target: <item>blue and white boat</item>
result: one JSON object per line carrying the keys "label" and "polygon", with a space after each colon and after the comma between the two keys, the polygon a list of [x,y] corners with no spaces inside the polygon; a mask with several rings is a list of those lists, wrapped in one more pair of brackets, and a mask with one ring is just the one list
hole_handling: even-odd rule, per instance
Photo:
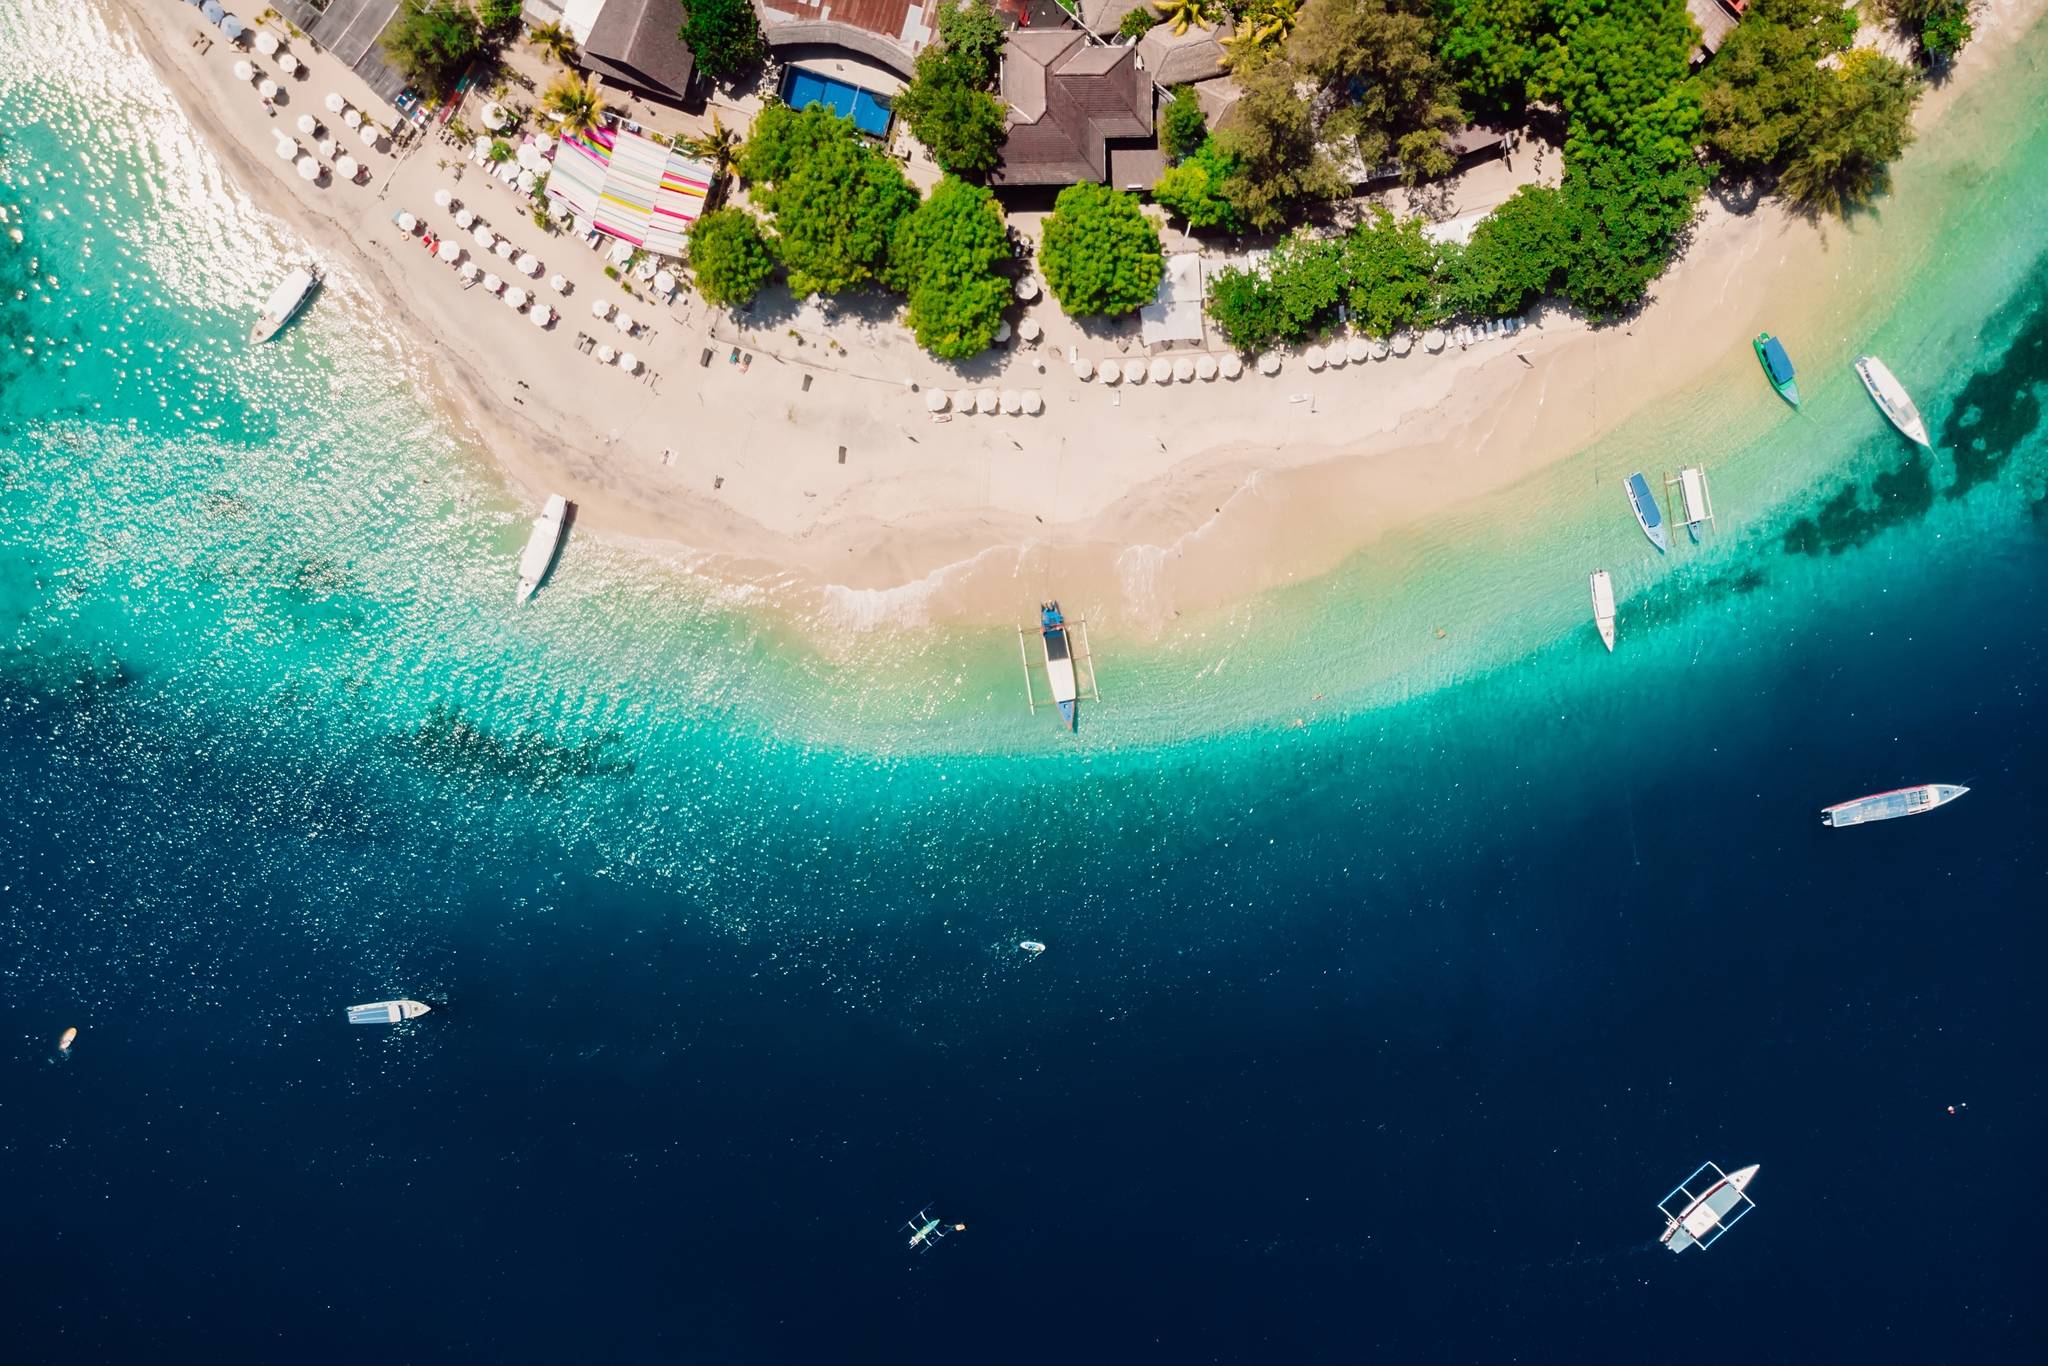
{"label": "blue and white boat", "polygon": [[1078,728],[1078,690],[1069,634],[1057,600],[1041,603],[1041,635],[1047,678],[1053,699],[1061,718],[1072,732]]}
{"label": "blue and white boat", "polygon": [[1645,535],[1660,553],[1668,552],[1668,537],[1659,506],[1643,474],[1636,471],[1623,482],[1634,513]]}
{"label": "blue and white boat", "polygon": [[1676,1254],[1697,1246],[1703,1250],[1713,1245],[1723,1234],[1755,1207],[1745,1191],[1760,1169],[1756,1163],[1729,1174],[1710,1161],[1699,1168],[1660,1202],[1658,1207],[1668,1220],[1660,1241]]}
{"label": "blue and white boat", "polygon": [[350,1024],[393,1024],[418,1018],[430,1012],[431,1008],[426,1004],[408,999],[401,999],[351,1006],[346,1010]]}

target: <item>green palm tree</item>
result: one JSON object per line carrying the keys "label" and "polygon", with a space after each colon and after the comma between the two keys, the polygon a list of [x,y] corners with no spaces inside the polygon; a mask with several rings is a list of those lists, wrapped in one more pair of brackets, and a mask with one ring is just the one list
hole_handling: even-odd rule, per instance
{"label": "green palm tree", "polygon": [[1208,29],[1213,26],[1214,21],[1207,0],[1153,0],[1153,6],[1160,14],[1163,22],[1169,24],[1176,36],[1182,35],[1192,26]]}
{"label": "green palm tree", "polygon": [[569,65],[575,53],[575,38],[561,23],[547,23],[532,27],[527,36],[528,43],[541,49],[548,55],[565,66]]}
{"label": "green palm tree", "polygon": [[678,144],[682,150],[710,164],[713,170],[715,180],[722,180],[732,172],[742,140],[738,134],[724,125],[720,116],[714,111],[709,129],[703,134],[679,139]]}
{"label": "green palm tree", "polygon": [[562,132],[569,134],[586,133],[599,124],[605,107],[603,101],[595,89],[585,80],[572,71],[563,73],[544,92],[542,103],[544,109],[557,116]]}

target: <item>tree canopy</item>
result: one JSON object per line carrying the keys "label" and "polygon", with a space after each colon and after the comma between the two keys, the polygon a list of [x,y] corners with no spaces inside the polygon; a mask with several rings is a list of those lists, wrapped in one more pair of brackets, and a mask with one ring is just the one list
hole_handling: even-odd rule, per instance
{"label": "tree canopy", "polygon": [[1439,321],[1444,311],[1438,300],[1437,278],[1439,259],[1436,247],[1422,235],[1422,219],[1416,216],[1397,222],[1389,211],[1381,207],[1351,230],[1344,242],[1345,298],[1354,324],[1369,335],[1385,337],[1400,329]]}
{"label": "tree canopy", "polygon": [[1785,197],[1810,212],[1843,213],[1861,206],[1889,188],[1889,166],[1913,140],[1910,115],[1924,88],[1913,71],[1873,50],[1858,49],[1845,54],[1826,82],[1826,96],[1810,137],[1794,150],[1779,172],[1778,189]]}
{"label": "tree canopy", "polygon": [[908,322],[919,345],[942,359],[963,359],[989,348],[1011,298],[1010,283],[997,269],[1010,255],[1007,225],[1001,207],[988,190],[949,176],[943,179],[923,203],[898,223],[893,237],[888,272],[889,283],[909,296]]}
{"label": "tree canopy", "polygon": [[1331,93],[1334,105],[1323,123],[1323,139],[1341,153],[1351,154],[1367,170],[1398,160],[1408,183],[1448,173],[1453,164],[1447,137],[1465,123],[1452,83],[1436,56],[1437,38],[1428,0],[1317,0],[1305,8],[1285,48],[1288,61],[1320,88]]}
{"label": "tree canopy", "polygon": [[697,289],[707,302],[720,307],[739,307],[749,303],[772,276],[776,265],[766,236],[754,215],[741,208],[725,207],[704,214],[690,227],[689,267]]}
{"label": "tree canopy", "polygon": [[1207,280],[1207,310],[1232,348],[1242,351],[1259,351],[1275,345],[1296,343],[1322,333],[1334,319],[1347,284],[1341,242],[1296,234],[1279,243],[1256,269],[1226,267]]}
{"label": "tree canopy", "polygon": [[863,286],[878,278],[885,265],[895,224],[917,206],[918,196],[895,162],[863,141],[850,122],[816,106],[801,113],[773,104],[757,118],[737,161],[741,176],[751,184],[751,201],[771,216],[774,251],[787,270],[790,287],[798,294],[831,294]]}
{"label": "tree canopy", "polygon": [[1192,229],[1212,229],[1236,232],[1243,228],[1243,218],[1223,188],[1237,169],[1235,158],[1212,139],[1206,139],[1192,154],[1163,173],[1151,190],[1154,201],[1185,220]]}
{"label": "tree canopy", "polygon": [[977,87],[986,89],[994,82],[1010,28],[1008,20],[994,8],[991,0],[954,0],[947,4],[943,2],[936,19],[939,42],[964,62]]}
{"label": "tree canopy", "polygon": [[1296,90],[1300,74],[1284,56],[1267,60],[1237,76],[1242,90],[1231,124],[1217,136],[1220,148],[1232,157],[1234,168],[1223,189],[1250,228],[1268,232],[1283,226],[1307,205],[1340,197],[1350,189],[1344,174],[1322,146],[1312,107]]}
{"label": "tree canopy", "polygon": [[942,45],[932,45],[917,56],[913,79],[895,99],[894,108],[943,170],[951,174],[981,174],[995,168],[1007,133],[1006,109],[985,90],[986,78],[979,74],[974,58],[965,51]]}
{"label": "tree canopy", "polygon": [[1049,286],[1067,313],[1075,315],[1130,313],[1154,298],[1165,267],[1158,232],[1131,195],[1089,181],[1062,189],[1044,225],[1040,259]]}
{"label": "tree canopy", "polygon": [[403,75],[437,90],[451,80],[476,54],[481,48],[481,30],[474,11],[459,0],[438,0],[420,8],[402,7],[397,18],[382,36],[383,49]]}
{"label": "tree canopy", "polygon": [[[1183,85],[1176,88],[1160,112],[1158,129],[1160,145],[1170,159],[1177,161],[1192,155],[1206,140],[1209,131],[1193,86]],[[1132,14],[1144,14],[1146,10],[1132,10]]]}
{"label": "tree canopy", "polygon": [[1573,245],[1572,211],[1560,189],[1526,184],[1479,222],[1465,248],[1445,261],[1450,302],[1460,311],[1483,318],[1507,317],[1523,312],[1540,297],[1556,290],[1561,285]]}
{"label": "tree canopy", "polygon": [[725,82],[759,64],[767,52],[751,0],[682,0],[685,16],[679,35],[695,57],[697,68],[713,81]]}

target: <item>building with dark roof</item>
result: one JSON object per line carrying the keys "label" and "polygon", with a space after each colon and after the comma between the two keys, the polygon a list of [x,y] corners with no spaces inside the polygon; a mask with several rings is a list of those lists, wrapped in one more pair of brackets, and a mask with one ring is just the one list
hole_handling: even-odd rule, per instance
{"label": "building with dark roof", "polygon": [[991,184],[1001,186],[1061,185],[1109,179],[1112,148],[1121,143],[1150,143],[1153,133],[1153,87],[1130,46],[1106,47],[1090,43],[1082,30],[1070,29],[1017,29],[1008,35],[1001,63],[1000,96],[1011,112],[1001,161],[990,177]]}
{"label": "building with dark roof", "polygon": [[1176,35],[1171,24],[1162,23],[1154,26],[1139,39],[1136,49],[1141,64],[1155,83],[1162,88],[1211,80],[1227,74],[1222,62],[1227,53],[1222,41],[1234,36],[1235,28],[1227,17],[1208,28],[1192,25]]}
{"label": "building with dark roof", "polygon": [[915,54],[932,40],[936,0],[755,0],[765,43],[773,50],[832,45],[875,61],[907,80],[913,75]]}
{"label": "building with dark roof", "polygon": [[605,0],[581,46],[580,64],[610,82],[659,99],[678,103],[684,100],[695,71],[695,56],[679,36],[684,14],[679,0]]}

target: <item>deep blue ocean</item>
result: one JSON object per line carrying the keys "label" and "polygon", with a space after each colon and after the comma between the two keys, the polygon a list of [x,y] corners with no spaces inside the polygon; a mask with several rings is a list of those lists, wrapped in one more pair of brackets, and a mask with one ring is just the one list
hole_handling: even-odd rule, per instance
{"label": "deep blue ocean", "polygon": [[[37,84],[1,63],[0,103],[148,130],[111,170],[39,120],[0,138],[0,451],[0,1255],[7,1362],[459,1362],[2037,1362],[2048,1358],[2036,1236],[2048,1102],[2038,1063],[2047,881],[2048,239],[2027,168],[1937,167],[1977,187],[1964,248],[1999,242],[1996,268],[1956,255],[1928,267],[1958,347],[1904,308],[1873,326],[1914,372],[1940,451],[1914,454],[1833,364],[1802,420],[1762,406],[1725,479],[1723,540],[1655,564],[1613,500],[1598,545],[1627,580],[1620,651],[1602,652],[1577,606],[1456,679],[1289,723],[1296,703],[1242,696],[1242,725],[1120,735],[1176,654],[1117,660],[1119,693],[1073,743],[967,691],[948,695],[940,731],[872,750],[804,730],[804,698],[835,670],[775,628],[698,600],[624,551],[573,542],[555,590],[513,615],[506,571],[523,516],[357,333],[370,306],[339,280],[278,348],[246,360],[237,335],[273,260],[234,243],[275,230],[216,182],[132,62],[103,84]],[[1709,1252],[1664,1252],[1656,1200],[1703,1161],[1761,1165],[1752,1215]],[[1967,783],[1968,797],[1922,819],[1830,832],[1819,806],[1922,780]],[[914,644],[1010,684],[1001,631]],[[404,994],[435,1012],[398,1029],[349,1028],[344,1005]],[[918,1258],[898,1227],[921,1207],[969,1227]],[[187,180],[215,199],[201,231],[178,226]],[[1269,679],[1299,642],[1253,639]],[[1339,576],[1340,605],[1381,591]]]}

